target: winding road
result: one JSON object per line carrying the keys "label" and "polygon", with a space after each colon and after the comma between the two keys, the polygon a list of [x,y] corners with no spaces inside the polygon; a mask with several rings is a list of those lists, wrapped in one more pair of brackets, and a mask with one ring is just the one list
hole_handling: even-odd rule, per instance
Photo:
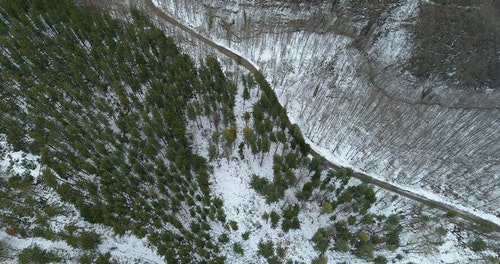
{"label": "winding road", "polygon": [[[480,215],[459,208],[453,204],[449,204],[426,197],[414,192],[409,189],[404,189],[388,182],[377,179],[363,173],[357,172],[353,172],[352,177],[369,182],[369,183],[386,190],[403,196],[429,206],[437,208],[447,212],[451,211],[461,218],[489,227],[497,232],[500,232],[500,221],[493,221]],[[159,19],[167,23],[177,27],[187,33],[209,46],[215,49],[219,52],[232,59],[254,74],[258,73],[258,69],[248,60],[223,46],[219,45],[173,18],[169,16],[153,4],[152,0],[145,0],[146,13],[150,15],[153,14]],[[324,160],[324,165],[329,168],[334,169],[343,168],[329,161],[311,146],[310,154],[314,156],[319,157]]]}

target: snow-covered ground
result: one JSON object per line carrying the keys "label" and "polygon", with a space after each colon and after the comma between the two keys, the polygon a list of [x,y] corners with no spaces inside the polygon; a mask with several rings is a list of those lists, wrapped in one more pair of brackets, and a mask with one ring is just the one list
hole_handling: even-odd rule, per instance
{"label": "snow-covered ground", "polygon": [[[272,240],[276,246],[281,246],[287,248],[285,260],[290,259],[307,263],[318,257],[320,253],[314,250],[311,238],[319,228],[331,226],[332,222],[329,215],[321,213],[321,207],[314,203],[303,203],[299,216],[302,228],[284,233],[279,226],[273,229],[269,220],[263,219],[263,215],[272,211],[280,212],[283,208],[283,202],[267,204],[264,197],[258,194],[250,186],[250,179],[254,173],[272,180],[272,154],[267,154],[261,166],[259,157],[253,158],[248,148],[244,153],[246,158],[241,160],[235,149],[229,159],[223,158],[216,160],[211,163],[214,167],[214,175],[211,181],[213,194],[223,199],[224,203],[224,208],[228,221],[236,221],[239,229],[235,231],[227,228],[214,228],[214,233],[218,236],[225,232],[229,234],[231,241],[224,250],[227,255],[227,263],[266,263],[265,259],[258,255],[258,242]],[[453,231],[458,226],[443,218],[443,211],[423,207],[416,202],[402,197],[393,200],[393,194],[384,190],[375,187],[378,201],[370,210],[371,213],[382,215],[401,214],[405,219],[401,236],[401,247],[394,251],[379,249],[375,251],[374,255],[385,255],[390,261],[400,255],[402,263],[461,263],[482,262],[482,255],[499,256],[492,250],[477,253],[466,247]],[[248,72],[234,63],[223,64],[226,74],[233,76],[233,80],[239,87],[235,111],[235,116],[240,117],[246,112],[251,112],[257,90],[251,90],[252,98],[243,104],[241,79],[237,77]],[[199,154],[206,157],[211,135],[208,128],[209,121],[204,119],[205,128],[196,130],[195,123],[191,124],[192,129],[199,132],[193,134],[196,148]],[[355,257],[351,254],[328,250],[326,254],[329,263],[370,263]],[[412,215],[411,211],[417,208],[421,213],[435,216],[435,222],[421,223],[417,219],[421,215]],[[243,137],[241,129],[245,125],[242,118],[237,118],[238,136],[235,146],[241,141]],[[240,243],[245,252],[244,256],[233,253],[232,242]],[[435,237],[435,227],[443,227],[445,234],[441,237]],[[345,161],[337,160],[326,154],[326,158],[338,164],[345,165]],[[462,231],[461,236],[467,237],[473,234],[469,231]],[[251,232],[248,240],[243,240],[242,235],[247,232]],[[288,191],[284,198],[294,196],[294,192]],[[308,141],[314,150],[322,149]],[[352,179],[350,184],[360,184],[358,180]]]}
{"label": "snow-covered ground", "polygon": [[[245,153],[246,159],[240,160],[235,149],[231,159],[222,158],[211,163],[214,167],[214,176],[211,180],[213,194],[223,199],[225,211],[228,221],[235,220],[238,224],[238,229],[231,231],[223,227],[215,226],[213,231],[216,236],[225,232],[229,234],[231,241],[223,251],[227,253],[227,263],[265,263],[265,260],[257,255],[258,242],[272,240],[275,244],[287,248],[286,257],[294,260],[308,262],[320,254],[313,249],[310,239],[317,229],[328,225],[329,221],[328,217],[320,214],[322,209],[313,204],[305,204],[300,213],[301,229],[283,233],[280,227],[273,229],[268,221],[261,216],[274,210],[279,212],[282,208],[278,203],[266,204],[264,199],[248,186],[252,174],[271,177],[272,173],[272,156],[268,155],[260,166],[260,158],[253,158],[247,149]],[[113,234],[110,228],[86,223],[70,205],[65,205],[69,214],[52,219],[51,225],[56,231],[62,229],[66,223],[73,223],[85,230],[94,230],[102,235],[102,242],[99,248],[100,253],[110,252],[113,259],[120,263],[162,263],[163,259],[155,253],[155,249],[146,240],[127,235],[119,237]],[[476,253],[465,247],[452,231],[457,226],[447,222],[444,227],[448,232],[443,239],[444,243],[429,252],[424,253],[409,249],[412,243],[421,239],[423,231],[416,229],[402,233],[402,247],[394,252],[382,251],[375,253],[385,255],[393,259],[398,254],[402,255],[402,262],[429,263],[467,263],[478,262],[482,255],[492,255],[498,257],[498,253],[489,251]],[[26,172],[37,178],[40,172],[39,157],[27,153],[13,152],[4,139],[0,137],[0,156],[0,170],[22,174]],[[65,242],[10,236],[4,230],[0,230],[0,240],[13,249],[12,253],[35,243],[43,248],[57,250],[63,253],[71,262],[75,262],[82,253],[69,247]],[[396,201],[386,202],[392,195],[382,190],[376,190],[379,201],[371,210],[376,213],[387,215],[419,206],[413,202],[399,197]],[[246,111],[250,111],[252,103],[247,101],[244,108],[241,96],[242,91],[239,74],[247,72],[233,63],[225,61],[223,65],[227,73],[233,73],[239,86],[235,115],[239,118]],[[352,160],[344,159],[338,155],[333,155],[331,150],[323,144],[318,147],[312,140],[308,140],[316,150],[320,150],[324,156],[335,163],[346,165],[362,172],[366,167],[353,165]],[[364,263],[360,260],[349,254],[332,251],[326,251],[330,264],[344,261],[348,263]],[[200,155],[207,156],[208,139],[193,125],[195,148]],[[260,65],[276,57],[277,51],[268,51],[259,53],[256,65]],[[286,100],[294,111],[293,117],[297,117],[300,109],[305,109],[299,100],[295,100],[295,105],[282,93],[280,98]],[[232,242],[240,242],[245,253],[243,256],[233,253]],[[54,202],[58,200],[57,195],[49,190],[39,191]],[[238,138],[242,138],[241,129],[244,125],[242,119],[238,118]],[[250,231],[249,240],[243,240],[241,235]],[[293,70],[289,74],[299,73],[296,66],[289,65]],[[308,133],[326,132],[310,128]],[[27,170],[22,163],[35,164]],[[420,192],[416,187],[411,191]],[[198,51],[184,50],[189,53]],[[374,177],[378,174],[367,173]],[[296,121],[303,122],[303,118]],[[288,83],[283,81],[282,86]],[[217,42],[224,44],[223,40]],[[345,40],[339,39],[340,43]],[[285,70],[284,66],[279,69]]]}
{"label": "snow-covered ground", "polygon": [[[413,193],[426,198],[433,201],[446,204],[456,209],[465,211],[480,218],[490,221],[500,226],[500,218],[495,215],[486,213],[475,209],[471,207],[467,207],[457,203],[445,197],[441,196],[429,191],[422,188],[403,185],[396,183],[390,183],[397,187],[410,193]],[[321,155],[327,160],[335,164],[342,166],[349,167],[353,168],[354,171],[369,175],[375,179],[383,181],[387,180],[375,174],[370,174],[364,171],[358,167],[353,167],[350,163],[345,160],[331,154],[329,150],[319,146],[307,138],[305,138],[306,142],[310,145],[312,149]]]}
{"label": "snow-covered ground", "polygon": [[[434,195],[465,208],[473,208],[480,214],[494,215],[498,213],[498,204],[500,200],[498,151],[500,116],[496,110],[453,108],[462,101],[459,91],[449,92],[436,99],[445,102],[440,105],[421,103],[422,89],[446,89],[445,85],[438,80],[431,79],[421,84],[404,68],[412,50],[412,36],[407,30],[415,21],[422,1],[396,0],[381,17],[372,35],[371,45],[364,53],[354,47],[357,43],[352,37],[332,31],[324,32],[304,27],[321,18],[326,28],[335,26],[336,14],[325,11],[330,9],[315,5],[299,8],[288,3],[270,2],[264,5],[234,0],[222,4],[216,1],[201,2],[170,0],[154,0],[155,5],[171,16],[215,42],[236,51],[261,69],[275,90],[280,101],[287,109],[290,117],[298,123],[304,135],[317,145],[328,150],[330,156],[362,171],[395,184]],[[356,25],[353,30],[358,30],[366,25]]]}
{"label": "snow-covered ground", "polygon": [[[163,258],[156,253],[156,248],[149,243],[146,238],[140,239],[128,233],[122,236],[115,235],[112,228],[98,224],[92,224],[85,221],[80,215],[78,211],[73,205],[61,202],[59,195],[53,190],[39,184],[35,185],[33,191],[42,198],[46,200],[48,204],[62,207],[64,214],[58,215],[48,220],[48,224],[55,233],[64,231],[65,226],[69,224],[74,224],[79,230],[88,232],[93,231],[100,235],[101,241],[96,252],[104,253],[110,252],[111,256],[111,260],[120,263],[164,263]],[[36,245],[43,249],[57,252],[63,258],[65,263],[77,263],[81,255],[89,252],[77,249],[70,247],[64,240],[53,241],[38,237],[22,237],[18,235],[9,235],[5,227],[0,227],[0,240],[7,249],[6,259],[0,261],[3,263],[17,263],[17,254],[25,248]],[[39,161],[40,157],[21,151],[14,151],[10,145],[6,141],[5,135],[0,134],[0,176],[5,177],[17,175],[30,175],[35,179],[40,176],[41,168]]]}

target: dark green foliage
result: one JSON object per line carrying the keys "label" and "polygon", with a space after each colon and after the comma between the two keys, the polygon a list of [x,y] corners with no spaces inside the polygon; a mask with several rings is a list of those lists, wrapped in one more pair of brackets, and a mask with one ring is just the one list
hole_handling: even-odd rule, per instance
{"label": "dark green foliage", "polygon": [[241,161],[242,160],[245,158],[244,153],[245,142],[241,142],[238,146],[238,153],[240,157]]}
{"label": "dark green foliage", "polygon": [[259,176],[254,174],[253,176],[252,174],[252,178],[250,183],[251,187],[259,193],[261,194],[265,194],[267,189],[268,189],[269,183],[269,181],[265,178],[259,177]]}
{"label": "dark green foliage", "polygon": [[375,246],[369,241],[365,241],[367,242],[360,241],[356,246],[355,255],[360,258],[367,259],[372,259],[373,257],[373,252],[375,248]]}
{"label": "dark green foliage", "polygon": [[339,240],[335,242],[335,249],[338,251],[343,252],[347,252],[351,250],[351,248],[349,242],[350,241],[344,240]]}
{"label": "dark green foliage", "polygon": [[386,235],[388,239],[387,244],[387,248],[390,250],[394,250],[399,247],[400,243],[400,240],[399,235],[402,229],[402,227],[399,223],[399,217],[396,215],[392,215],[388,217],[386,222],[385,229],[389,231]]}
{"label": "dark green foliage", "polygon": [[392,231],[387,234],[388,241],[387,242],[387,246],[389,250],[394,250],[399,247],[400,244],[400,240],[399,236],[400,230],[398,229]]}
{"label": "dark green foliage", "polygon": [[84,254],[80,256],[79,263],[82,264],[92,264],[94,261],[94,256],[91,254]]}
{"label": "dark green foliage", "polygon": [[477,231],[481,233],[491,233],[493,232],[493,228],[491,226],[483,224],[473,224],[472,228]]}
{"label": "dark green foliage", "polygon": [[356,222],[356,216],[354,215],[350,215],[348,218],[348,224],[350,225],[354,225]]}
{"label": "dark green foliage", "polygon": [[327,264],[328,262],[328,260],[326,256],[322,255],[317,258],[313,260],[312,260],[311,264]]}
{"label": "dark green foliage", "polygon": [[[0,96],[8,95],[8,99],[0,103],[0,127],[15,148],[41,155],[41,161],[45,167],[42,179],[49,186],[55,188],[63,200],[75,204],[83,218],[93,223],[102,223],[112,227],[120,235],[131,229],[136,235],[150,237],[163,256],[173,256],[174,262],[192,259],[203,248],[210,258],[216,259],[215,245],[198,242],[210,238],[207,216],[214,221],[225,221],[225,215],[221,206],[212,210],[209,183],[209,169],[204,158],[193,154],[186,131],[187,120],[199,122],[199,115],[207,115],[229,128],[225,139],[230,142],[235,140],[232,125],[235,119],[233,111],[236,86],[227,80],[217,60],[213,57],[206,58],[198,69],[189,56],[181,54],[171,38],[167,37],[136,9],[131,11],[132,23],[125,23],[97,10],[77,7],[72,1],[25,1],[1,0],[0,44],[2,51],[11,56],[0,56]],[[68,238],[71,244],[92,251],[98,244],[98,237],[83,233],[74,241]],[[185,239],[191,235],[183,224],[195,220],[200,223],[196,235],[204,239]],[[9,184],[16,189],[30,188],[32,180],[13,178]],[[174,236],[165,231],[166,226],[174,226],[178,235]],[[185,207],[192,209],[188,215],[177,213]],[[38,228],[37,233],[46,235],[46,229]],[[47,210],[46,215],[56,215],[56,211]],[[218,153],[216,147],[211,156],[213,160]],[[35,203],[25,203],[36,209]],[[22,212],[26,216],[32,213]],[[19,107],[22,100],[24,107]]]}
{"label": "dark green foliage", "polygon": [[268,264],[282,264],[282,262],[277,256],[273,256],[267,259]]}
{"label": "dark green foliage", "polygon": [[100,235],[94,232],[88,232],[84,231],[86,232],[82,232],[79,237],[80,247],[83,249],[88,250],[92,250],[97,248],[97,247],[100,243]]}
{"label": "dark green foliage", "polygon": [[280,215],[274,211],[272,211],[270,215],[271,221],[271,226],[272,228],[276,228],[278,225],[280,219]]}
{"label": "dark green foliage", "polygon": [[244,100],[248,100],[250,98],[250,94],[248,89],[246,86],[243,91],[243,98]]}
{"label": "dark green foliage", "polygon": [[260,72],[256,72],[255,75],[255,79],[257,83],[260,87],[263,92],[262,98],[267,102],[264,104],[267,111],[271,116],[275,118],[283,114],[285,111],[281,106],[274,92],[269,84],[265,79],[264,75]]}
{"label": "dark green foliage", "polygon": [[224,244],[228,242],[229,242],[229,236],[225,233],[219,236],[219,242],[223,243]]}
{"label": "dark green foliage", "polygon": [[377,256],[376,258],[374,258],[373,262],[376,264],[387,264],[388,262],[386,257],[381,255]]}
{"label": "dark green foliage", "polygon": [[361,220],[361,223],[367,225],[374,223],[374,218],[372,214],[367,214],[363,216]]}
{"label": "dark green foliage", "polygon": [[209,152],[208,157],[209,155],[209,160],[212,161],[216,158],[217,154],[217,147],[215,145],[211,144],[210,144],[209,148]]}
{"label": "dark green foliage", "polygon": [[238,254],[243,255],[244,253],[244,251],[242,247],[241,248],[241,244],[237,243],[234,243],[233,246],[233,251]]}
{"label": "dark green foliage", "polygon": [[269,219],[269,214],[266,212],[262,215],[262,219],[266,220],[266,223]]}
{"label": "dark green foliage", "polygon": [[291,135],[293,139],[292,140],[291,144],[292,148],[296,148],[294,147],[299,146],[301,154],[307,155],[308,154],[310,150],[310,146],[306,143],[299,126],[297,124],[293,124],[291,129],[290,132]]}
{"label": "dark green foliage", "polygon": [[481,239],[480,238],[476,238],[476,239],[470,242],[469,244],[473,251],[477,251],[476,252],[485,250],[487,248],[487,244]]}
{"label": "dark green foliage", "polygon": [[318,229],[314,236],[313,236],[311,240],[315,243],[315,249],[318,250],[323,253],[328,249],[329,243],[330,238],[328,233],[326,229],[322,228],[321,228],[319,229]]}
{"label": "dark green foliage", "polygon": [[274,245],[272,241],[265,242],[261,241],[260,241],[258,245],[258,254],[266,258],[268,258],[274,255]]}
{"label": "dark green foliage", "polygon": [[313,182],[308,182],[304,184],[301,192],[297,193],[297,197],[299,200],[306,201],[310,199],[312,195],[312,193],[315,187]]}
{"label": "dark green foliage", "polygon": [[0,243],[0,260],[2,260],[6,252],[6,249],[4,244],[1,240]]}
{"label": "dark green foliage", "polygon": [[346,189],[339,197],[337,201],[338,204],[346,203],[350,203],[352,207],[356,206],[359,207],[362,212],[366,212],[376,200],[375,191],[366,184],[360,184],[362,185],[351,186]]}
{"label": "dark green foliage", "polygon": [[448,218],[452,218],[458,216],[458,213],[455,211],[450,210],[446,212],[445,216]]}
{"label": "dark green foliage", "polygon": [[35,244],[34,246],[26,248],[21,251],[18,256],[18,262],[21,264],[41,264],[46,263],[57,262],[62,260],[63,259],[56,254],[52,252],[44,250],[37,245]]}
{"label": "dark green foliage", "polygon": [[[34,195],[35,191],[32,176],[27,174],[17,175],[11,175],[11,172],[0,171],[0,209],[3,213],[0,214],[0,225],[6,233],[10,235],[29,236],[38,236],[50,239],[57,239],[57,235],[48,226],[47,222],[50,217],[55,215],[59,212],[57,206],[47,206],[47,200]],[[34,219],[36,225],[33,225],[33,221],[26,221],[26,219]],[[46,207],[47,212],[43,211]]]}
{"label": "dark green foliage", "polygon": [[242,234],[242,239],[245,240],[245,241],[249,239],[250,233],[249,231],[246,232]]}
{"label": "dark green foliage", "polygon": [[265,196],[267,203],[275,202],[282,198],[287,188],[287,184],[282,177],[279,176],[274,179],[273,183],[269,183],[267,179],[256,176],[258,175],[253,175],[250,185],[260,194]]}
{"label": "dark green foliage", "polygon": [[283,212],[282,231],[287,232],[291,229],[299,229],[300,227],[300,222],[297,216],[298,216],[299,211],[299,207],[297,204],[293,206],[288,206]]}
{"label": "dark green foliage", "polygon": [[232,221],[229,222],[230,225],[233,231],[234,229],[234,231],[238,230],[238,224],[237,222],[232,220]]}
{"label": "dark green foliage", "polygon": [[349,230],[345,224],[340,222],[336,222],[334,225],[335,228],[337,232],[337,238],[339,238],[341,240],[347,241],[351,240],[352,235]]}
{"label": "dark green foliage", "polygon": [[311,161],[309,165],[309,170],[312,171],[320,171],[322,168],[323,163],[323,159],[319,156],[314,156]]}
{"label": "dark green foliage", "polygon": [[276,251],[277,257],[280,257],[278,258],[283,259],[285,257],[286,253],[286,249],[282,247],[277,247]]}
{"label": "dark green foliage", "polygon": [[96,259],[95,263],[98,264],[108,264],[112,263],[110,261],[111,255],[108,251],[107,253],[103,254],[100,253]]}

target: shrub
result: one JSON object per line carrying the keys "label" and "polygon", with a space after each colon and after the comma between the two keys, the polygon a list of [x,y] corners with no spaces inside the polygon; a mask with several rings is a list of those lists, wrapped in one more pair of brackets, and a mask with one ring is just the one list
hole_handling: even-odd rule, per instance
{"label": "shrub", "polygon": [[337,237],[342,240],[348,241],[351,239],[352,235],[349,230],[344,223],[338,222],[334,224],[334,226],[337,231]]}
{"label": "shrub", "polygon": [[91,255],[93,254],[84,254],[80,256],[79,263],[82,264],[90,264],[94,262],[94,256]]}
{"label": "shrub", "polygon": [[108,252],[104,254],[99,254],[97,258],[95,263],[98,264],[109,264],[111,263],[110,258],[111,258],[111,254]]}
{"label": "shrub", "polygon": [[274,211],[272,211],[270,216],[271,218],[271,226],[272,228],[276,228],[278,224],[280,219],[280,215]]}
{"label": "shrub", "polygon": [[342,252],[347,252],[351,249],[348,241],[344,240],[340,240],[336,242],[335,247],[336,250]]}
{"label": "shrub", "polygon": [[272,241],[265,242],[265,243],[262,241],[260,241],[258,247],[258,254],[266,258],[268,258],[274,255],[274,245]]}
{"label": "shrub", "polygon": [[327,233],[326,229],[322,228],[319,228],[311,240],[315,243],[315,244],[314,248],[318,250],[323,253],[328,249],[329,243],[328,233]]}
{"label": "shrub", "polygon": [[324,202],[322,208],[322,213],[332,214],[330,213],[332,213],[334,209],[332,204],[328,202]]}
{"label": "shrub", "polygon": [[369,235],[362,231],[358,231],[356,234],[359,239],[364,242],[366,242],[370,240],[370,239]]}
{"label": "shrub", "polygon": [[41,249],[38,245],[34,245],[33,247],[26,248],[21,251],[18,256],[18,260],[19,264],[44,263],[48,263],[61,261],[63,259],[56,254],[52,252]]}
{"label": "shrub", "polygon": [[226,233],[222,233],[224,234],[220,235],[218,239],[220,243],[225,243],[229,242],[229,238],[227,234]]}
{"label": "shrub", "polygon": [[473,227],[473,229],[478,231],[482,233],[492,233],[493,231],[493,230],[490,226],[482,224],[474,224]]}
{"label": "shrub", "polygon": [[269,218],[269,213],[265,212],[262,216],[262,220],[263,219],[267,222]]}
{"label": "shrub", "polygon": [[372,261],[376,264],[387,264],[387,262],[388,262],[386,257],[384,256],[378,255],[380,256],[378,256]]}
{"label": "shrub", "polygon": [[373,255],[374,245],[369,242],[361,242],[357,248],[355,254],[357,257],[365,259],[369,259],[373,258]]}
{"label": "shrub", "polygon": [[229,223],[231,227],[234,231],[238,230],[238,225],[236,221],[232,220],[233,221],[229,221],[231,222]]}
{"label": "shrub", "polygon": [[393,230],[395,231],[391,231],[387,236],[388,237],[387,244],[387,248],[392,251],[399,247],[400,241],[399,235],[399,231],[397,230]]}
{"label": "shrub", "polygon": [[282,247],[278,247],[276,251],[277,251],[277,256],[282,259],[284,258],[286,253],[286,249]]}
{"label": "shrub", "polygon": [[83,249],[88,250],[92,250],[97,248],[101,241],[100,235],[94,232],[82,232],[80,236],[79,237],[80,247]]}
{"label": "shrub", "polygon": [[271,257],[267,259],[268,264],[282,264],[282,262],[278,257],[274,256]]}
{"label": "shrub", "polygon": [[322,255],[317,258],[313,260],[312,260],[311,264],[327,264],[328,262],[328,260],[326,256]]}
{"label": "shrub", "polygon": [[485,250],[487,246],[485,242],[481,239],[480,238],[476,238],[476,239],[471,242],[470,241],[470,246],[472,249],[472,250],[476,252]]}
{"label": "shrub", "polygon": [[447,230],[445,228],[441,226],[441,227],[436,228],[435,232],[437,232],[435,233],[441,236],[445,236],[447,234]]}
{"label": "shrub", "polygon": [[249,239],[250,232],[248,231],[242,234],[242,239],[246,241],[247,240]]}
{"label": "shrub", "polygon": [[297,218],[299,211],[299,207],[297,204],[293,206],[289,206],[283,211],[283,215],[282,230],[287,233],[290,229],[299,229],[300,227],[300,222],[298,218]]}
{"label": "shrub", "polygon": [[452,218],[458,216],[458,212],[451,210],[450,210],[446,212],[445,216],[448,218]]}
{"label": "shrub", "polygon": [[363,216],[361,220],[361,223],[367,225],[374,223],[374,218],[372,214],[367,214]]}
{"label": "shrub", "polygon": [[250,184],[252,188],[258,192],[260,194],[265,194],[268,186],[269,186],[269,181],[265,178],[260,177],[254,174],[252,177]]}
{"label": "shrub", "polygon": [[242,255],[244,254],[244,250],[242,249],[241,244],[237,243],[234,243],[233,246],[233,251],[238,254]]}

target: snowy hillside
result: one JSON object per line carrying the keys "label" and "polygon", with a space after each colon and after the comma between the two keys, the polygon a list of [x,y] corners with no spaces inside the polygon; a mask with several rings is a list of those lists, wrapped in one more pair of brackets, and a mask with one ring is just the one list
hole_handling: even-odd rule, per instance
{"label": "snowy hillside", "polygon": [[[0,263],[300,263],[499,263],[500,232],[482,221],[470,221],[454,208],[470,211],[477,207],[476,215],[493,212],[498,198],[498,161],[491,149],[476,150],[496,137],[494,109],[484,103],[472,109],[460,100],[444,105],[436,89],[403,91],[394,81],[401,76],[409,86],[419,84],[418,78],[399,67],[413,58],[411,36],[404,28],[418,18],[417,11],[424,2],[379,1],[369,10],[359,1],[312,1],[311,5],[292,1],[230,1],[223,4],[217,1],[188,2],[178,1],[80,1],[83,7],[75,6],[72,1],[0,0]],[[372,178],[353,172],[351,168],[432,197],[427,204],[400,196]],[[456,171],[465,171],[463,158],[472,163],[487,154],[491,158],[458,185]],[[454,198],[464,201],[448,210],[431,202]],[[442,86],[447,96],[461,91]],[[491,174],[493,178],[481,182],[475,178]],[[488,214],[483,218],[497,224],[495,216]],[[452,129],[455,138],[449,138],[446,130]],[[158,7],[175,17],[169,19]],[[444,179],[430,177],[442,172]],[[456,117],[453,124],[442,121]],[[346,167],[329,165],[329,160]],[[467,150],[470,156],[457,157]],[[416,118],[411,116],[416,108],[419,112]],[[495,95],[494,89],[483,90]]]}
{"label": "snowy hillside", "polygon": [[[46,215],[44,220],[36,220],[37,217],[24,215],[25,221],[29,221],[27,225],[35,227],[35,221],[45,221],[46,227],[41,228],[45,234],[38,237],[32,237],[26,234],[17,234],[12,228],[4,229],[3,223],[0,235],[0,263],[17,263],[17,254],[23,250],[37,247],[48,252],[55,252],[59,255],[63,256],[67,263],[85,263],[85,259],[92,260],[96,256],[100,256],[102,260],[109,259],[123,263],[139,262],[144,263],[163,263],[163,258],[156,253],[156,248],[145,239],[140,239],[128,233],[121,236],[116,235],[111,228],[101,225],[92,224],[82,219],[75,207],[70,204],[61,202],[59,195],[53,190],[42,185],[40,157],[29,154],[22,151],[14,151],[11,145],[7,143],[5,135],[0,135],[0,179],[2,183],[13,177],[21,176],[26,177],[32,177],[35,184],[22,195],[35,196],[39,202],[36,206],[26,204],[33,213],[44,214],[37,207],[43,204],[45,213],[51,208],[56,213]],[[78,244],[79,235],[84,234],[98,234],[97,242],[83,247]],[[49,238],[57,234],[64,234],[69,237],[74,237],[74,240],[53,240]],[[11,209],[6,206],[7,202],[3,200],[0,214],[2,218]],[[44,258],[39,255],[39,261],[43,264]],[[68,235],[69,227],[73,228],[72,234]],[[8,196],[2,196],[6,200]]]}
{"label": "snowy hillside", "polygon": [[[297,4],[286,1],[266,2],[234,1],[229,2],[156,0],[155,4],[167,13],[211,39],[231,48],[257,64],[273,86],[282,104],[286,107],[291,118],[300,125],[306,137],[316,144],[329,150],[337,160],[377,177],[409,187],[417,187],[435,193],[448,200],[492,214],[497,214],[500,200],[499,171],[500,133],[499,91],[493,87],[482,92],[471,92],[454,89],[453,84],[440,80],[437,76],[421,81],[408,70],[408,61],[416,47],[410,28],[419,20],[419,11],[423,6],[436,4],[423,1],[389,1],[390,5],[378,4],[373,9],[379,8],[373,18],[362,4],[356,5],[348,1],[320,2],[323,4]],[[345,21],[346,14],[352,15],[350,21]],[[370,22],[373,28],[366,28]]]}

